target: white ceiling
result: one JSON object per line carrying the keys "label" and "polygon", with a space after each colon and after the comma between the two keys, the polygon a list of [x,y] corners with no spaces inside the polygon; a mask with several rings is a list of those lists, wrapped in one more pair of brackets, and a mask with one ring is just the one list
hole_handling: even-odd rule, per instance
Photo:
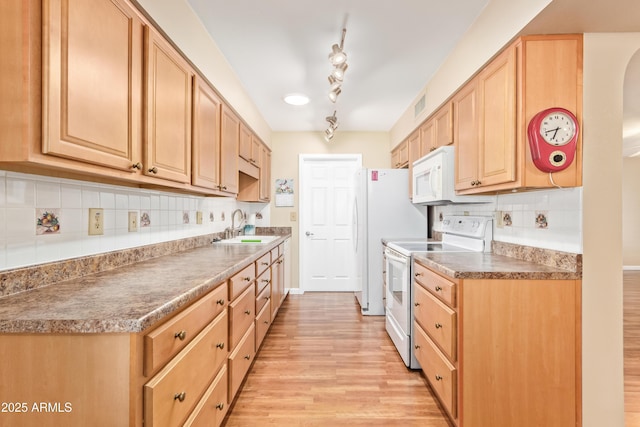
{"label": "white ceiling", "polygon": [[[450,51],[487,4],[488,0],[443,1],[439,0],[398,0],[392,1],[352,0],[234,0],[188,0],[238,76],[250,96],[273,131],[322,131],[329,125],[324,119],[336,110],[340,130],[388,131],[418,95]],[[341,93],[335,105],[327,99],[329,84],[327,78],[332,68],[327,57],[333,44],[339,44],[343,26],[347,29],[344,45],[349,64]],[[286,105],[282,99],[285,94],[294,92],[306,93],[312,101],[302,108]]]}
{"label": "white ceiling", "polygon": [[[321,131],[327,128],[326,118],[336,109],[340,130],[388,131],[415,99],[455,45],[490,0],[443,1],[439,0],[397,0],[393,2],[375,2],[371,0],[234,0],[187,0],[206,27],[244,86],[247,92],[273,131]],[[640,0],[553,0],[549,6],[523,30],[524,34],[579,32],[640,32]],[[629,77],[625,86],[625,151],[629,153],[631,146],[640,146],[640,56],[628,72]],[[343,90],[335,105],[326,97],[329,85],[327,79],[331,66],[327,58],[332,44],[339,43],[343,26],[347,29],[344,47],[348,55],[349,68],[346,73]],[[306,93],[312,100],[306,107],[287,106],[282,100],[284,95],[293,92]]]}

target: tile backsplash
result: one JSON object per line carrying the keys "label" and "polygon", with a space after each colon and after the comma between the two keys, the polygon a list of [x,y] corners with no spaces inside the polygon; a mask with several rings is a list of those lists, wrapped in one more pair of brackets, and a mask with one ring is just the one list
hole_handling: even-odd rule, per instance
{"label": "tile backsplash", "polygon": [[[256,226],[269,226],[269,204],[237,202],[234,198],[216,197],[206,197],[56,178],[0,171],[0,270],[4,270],[117,250],[224,231],[231,223],[231,214],[237,207],[248,213],[261,213],[263,218],[256,220]],[[104,235],[88,235],[89,208],[99,208],[103,209]],[[138,222],[136,232],[129,232],[129,212],[134,212]],[[202,212],[202,224],[197,224],[196,212]]]}
{"label": "tile backsplash", "polygon": [[[434,229],[438,230],[440,225],[439,214],[463,214],[486,215],[494,217],[493,232],[493,239],[503,242],[574,253],[582,253],[582,187],[532,191],[498,195],[492,203],[439,206],[435,208]],[[499,221],[498,215],[503,218]]]}

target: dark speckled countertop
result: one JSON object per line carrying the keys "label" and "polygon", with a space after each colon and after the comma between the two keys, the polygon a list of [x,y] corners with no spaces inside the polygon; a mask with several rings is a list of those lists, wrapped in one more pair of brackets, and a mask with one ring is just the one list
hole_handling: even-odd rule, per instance
{"label": "dark speckled countertop", "polygon": [[103,271],[11,294],[0,298],[0,333],[134,333],[142,331],[194,301],[223,282],[241,269],[284,241],[290,234],[266,244],[242,244],[214,243],[161,256]]}
{"label": "dark speckled countertop", "polygon": [[436,271],[453,278],[468,279],[541,279],[545,280],[570,279],[581,279],[579,272],[546,265],[502,255],[491,253],[461,253],[437,253],[421,255],[415,255],[414,259],[426,266]]}

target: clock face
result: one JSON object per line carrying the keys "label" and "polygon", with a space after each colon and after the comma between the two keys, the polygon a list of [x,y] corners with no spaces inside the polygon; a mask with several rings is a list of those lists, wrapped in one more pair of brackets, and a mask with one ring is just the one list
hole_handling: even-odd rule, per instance
{"label": "clock face", "polygon": [[555,111],[544,117],[540,124],[539,132],[543,139],[551,145],[560,146],[565,145],[570,142],[576,133],[576,128],[574,120],[568,115],[559,111]]}

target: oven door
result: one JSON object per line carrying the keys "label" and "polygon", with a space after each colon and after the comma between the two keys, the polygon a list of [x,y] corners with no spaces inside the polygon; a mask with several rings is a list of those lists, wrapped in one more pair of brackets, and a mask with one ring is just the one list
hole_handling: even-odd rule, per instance
{"label": "oven door", "polygon": [[385,249],[386,292],[386,320],[385,318],[386,329],[393,342],[405,363],[408,367],[411,358],[410,345],[410,329],[411,325],[410,320],[411,312],[410,277],[411,257],[403,255],[388,247]]}

